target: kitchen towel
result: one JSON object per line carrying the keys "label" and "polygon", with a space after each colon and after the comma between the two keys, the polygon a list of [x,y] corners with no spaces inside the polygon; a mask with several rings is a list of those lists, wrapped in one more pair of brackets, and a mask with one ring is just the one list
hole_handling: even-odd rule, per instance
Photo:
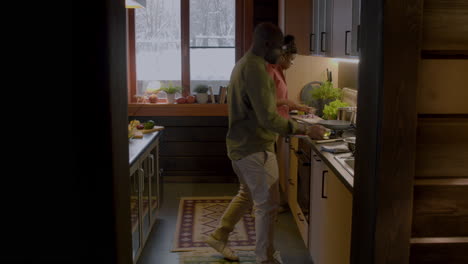
{"label": "kitchen towel", "polygon": [[321,146],[321,150],[324,151],[332,153],[340,153],[351,152],[346,144],[340,144],[338,145],[333,145],[325,146]]}

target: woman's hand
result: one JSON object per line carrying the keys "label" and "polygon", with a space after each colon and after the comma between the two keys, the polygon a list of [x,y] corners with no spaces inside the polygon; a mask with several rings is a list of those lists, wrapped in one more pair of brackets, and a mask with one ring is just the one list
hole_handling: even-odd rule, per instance
{"label": "woman's hand", "polygon": [[316,110],[315,108],[304,105],[299,105],[297,104],[292,108],[298,110],[298,111],[302,111],[306,113],[315,114]]}

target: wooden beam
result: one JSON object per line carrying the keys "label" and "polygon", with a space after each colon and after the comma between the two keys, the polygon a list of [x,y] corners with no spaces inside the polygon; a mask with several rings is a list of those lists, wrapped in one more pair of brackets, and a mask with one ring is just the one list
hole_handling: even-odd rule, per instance
{"label": "wooden beam", "polygon": [[423,0],[403,1],[363,0],[361,4],[362,13],[361,17],[359,87],[358,103],[360,110],[357,119],[357,145],[353,208],[353,222],[351,264],[370,263],[409,263],[409,242],[411,234],[411,221],[415,152],[415,143],[417,116],[416,108],[417,76],[420,57],[420,42]]}
{"label": "wooden beam", "polygon": [[136,68],[136,50],[135,27],[135,9],[124,9],[127,10],[127,68],[128,102],[131,103],[136,103],[137,99],[136,100],[135,96],[137,92]]}
{"label": "wooden beam", "polygon": [[190,1],[186,0],[181,0],[181,53],[182,51],[181,58],[181,64],[182,68],[181,75],[181,80],[183,91],[183,95],[186,96],[190,94],[190,34]]}

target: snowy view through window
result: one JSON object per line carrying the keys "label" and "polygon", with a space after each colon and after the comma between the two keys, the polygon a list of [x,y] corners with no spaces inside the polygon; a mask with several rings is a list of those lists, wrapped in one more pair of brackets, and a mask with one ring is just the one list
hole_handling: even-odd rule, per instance
{"label": "snowy view through window", "polygon": [[[138,86],[137,94],[141,95],[146,89],[156,89],[163,85],[168,85],[170,81],[174,85],[181,86],[181,23],[180,0],[147,0],[146,8],[136,9],[135,17],[136,37],[136,62]],[[190,61],[191,91],[198,84],[206,84],[212,87],[216,94],[220,85],[224,86],[228,84],[230,74],[235,63],[235,0],[190,0]]]}

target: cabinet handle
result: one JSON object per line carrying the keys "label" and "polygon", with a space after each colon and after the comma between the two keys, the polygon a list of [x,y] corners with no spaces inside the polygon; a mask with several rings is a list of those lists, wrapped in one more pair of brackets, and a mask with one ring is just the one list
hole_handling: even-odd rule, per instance
{"label": "cabinet handle", "polygon": [[315,46],[314,44],[314,48],[312,48],[313,39],[315,38],[315,34],[313,33],[311,33],[309,37],[309,51],[314,52],[315,52]]}
{"label": "cabinet handle", "polygon": [[294,183],[293,183],[291,178],[288,178],[288,183],[292,186],[294,186]]}
{"label": "cabinet handle", "polygon": [[326,32],[321,32],[320,47],[321,52],[326,52],[325,48],[324,50],[325,45],[323,44],[324,36],[325,34],[326,36]]}
{"label": "cabinet handle", "polygon": [[150,170],[149,177],[153,177],[154,175],[154,171],[155,173],[154,168],[154,156],[155,155],[151,154],[149,156],[150,162],[151,160],[150,165]]}
{"label": "cabinet handle", "polygon": [[322,160],[315,154],[312,155],[315,161],[319,162]]}
{"label": "cabinet handle", "polygon": [[348,48],[348,33],[352,32],[348,30],[346,31],[345,32],[345,55],[349,55],[351,54],[347,52]]}
{"label": "cabinet handle", "polygon": [[135,193],[138,193],[139,192],[139,188],[137,184],[137,178],[139,175],[139,171],[136,176],[134,173],[133,182],[133,189]]}
{"label": "cabinet handle", "polygon": [[321,197],[325,199],[327,199],[328,198],[325,193],[325,174],[329,172],[326,170],[322,172],[322,190]]}
{"label": "cabinet handle", "polygon": [[301,213],[297,213],[299,221],[303,221],[302,222],[305,220],[301,218]]}
{"label": "cabinet handle", "polygon": [[[143,178],[145,174],[143,173],[145,173],[143,169],[141,168],[139,168],[139,172],[141,173],[142,178]],[[144,192],[144,181],[141,181],[142,185],[141,191]]]}

